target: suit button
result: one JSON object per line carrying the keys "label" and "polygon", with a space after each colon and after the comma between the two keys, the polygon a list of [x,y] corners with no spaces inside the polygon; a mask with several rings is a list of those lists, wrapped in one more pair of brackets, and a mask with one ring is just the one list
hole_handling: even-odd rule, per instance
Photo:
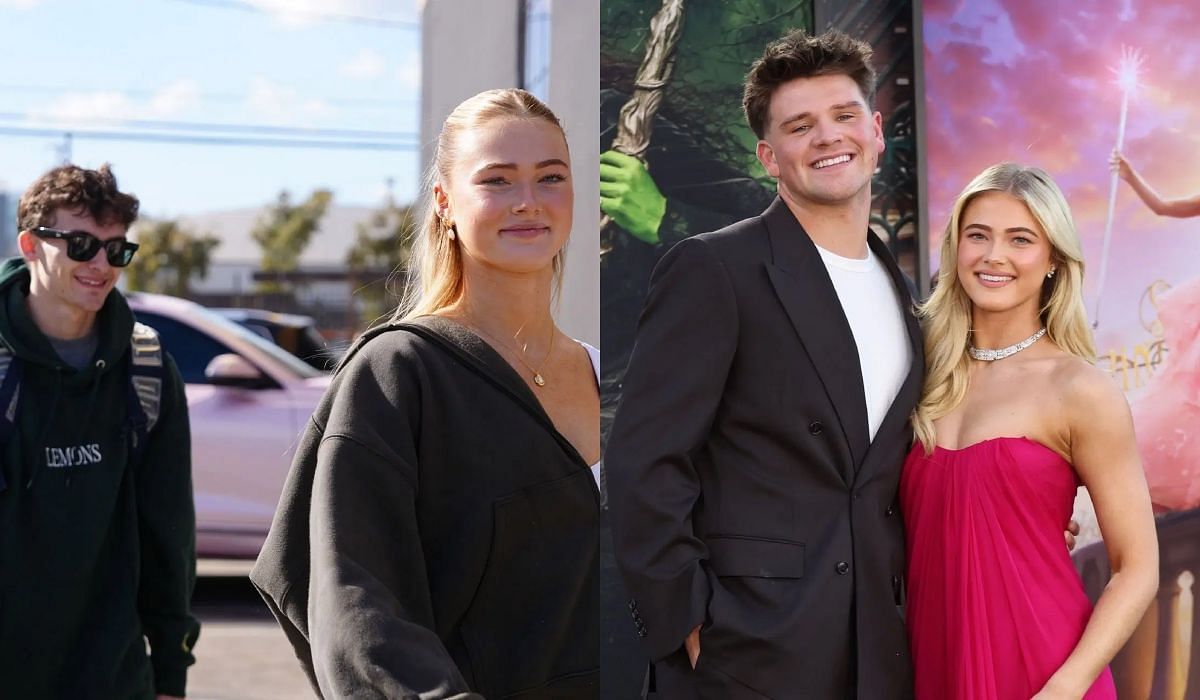
{"label": "suit button", "polygon": [[839,575],[844,575],[848,573],[850,569],[850,567],[848,563],[844,561],[838,561],[835,567],[836,571]]}
{"label": "suit button", "polygon": [[809,424],[808,429],[811,435],[820,435],[823,431],[823,425],[819,421],[815,421]]}
{"label": "suit button", "polygon": [[890,517],[895,514],[895,508],[894,504],[888,506],[885,511],[885,516]]}

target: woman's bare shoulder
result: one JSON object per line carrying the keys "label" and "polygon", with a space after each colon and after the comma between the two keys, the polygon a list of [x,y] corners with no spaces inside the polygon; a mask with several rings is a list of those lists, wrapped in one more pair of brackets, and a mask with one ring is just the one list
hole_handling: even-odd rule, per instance
{"label": "woman's bare shoulder", "polygon": [[1131,422],[1129,405],[1117,379],[1108,372],[1081,358],[1069,355],[1056,361],[1050,376],[1050,384],[1058,395],[1072,434],[1076,434],[1081,430],[1112,430]]}

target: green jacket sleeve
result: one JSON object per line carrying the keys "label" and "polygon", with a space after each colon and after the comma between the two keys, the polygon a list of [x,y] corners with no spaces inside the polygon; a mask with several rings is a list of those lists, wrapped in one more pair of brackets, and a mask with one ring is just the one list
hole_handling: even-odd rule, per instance
{"label": "green jacket sleeve", "polygon": [[190,426],[184,385],[172,357],[165,353],[160,415],[139,464],[135,466],[141,559],[138,607],[144,631],[149,641],[156,693],[177,696],[185,696],[187,667],[196,661],[191,652],[199,633],[199,622],[190,614],[190,602],[195,582],[195,516],[191,476]]}

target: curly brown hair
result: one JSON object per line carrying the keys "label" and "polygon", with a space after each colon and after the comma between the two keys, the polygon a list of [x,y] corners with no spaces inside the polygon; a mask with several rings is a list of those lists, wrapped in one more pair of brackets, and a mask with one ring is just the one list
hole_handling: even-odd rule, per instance
{"label": "curly brown hair", "polygon": [[53,226],[57,210],[66,210],[79,215],[88,214],[98,224],[104,226],[120,224],[127,228],[138,218],[139,200],[131,194],[120,192],[109,164],[105,163],[97,170],[85,169],[75,165],[66,165],[55,168],[42,175],[25,191],[20,200],[17,213],[18,231],[25,231],[41,226]]}
{"label": "curly brown hair", "polygon": [[855,39],[840,31],[830,31],[814,36],[800,30],[794,30],[767,46],[763,54],[752,66],[746,78],[743,95],[743,108],[749,125],[758,138],[762,139],[768,126],[770,101],[776,89],[781,85],[794,79],[831,75],[846,75],[857,84],[870,110],[873,104],[875,92],[876,73],[871,64],[872,48],[865,42]]}

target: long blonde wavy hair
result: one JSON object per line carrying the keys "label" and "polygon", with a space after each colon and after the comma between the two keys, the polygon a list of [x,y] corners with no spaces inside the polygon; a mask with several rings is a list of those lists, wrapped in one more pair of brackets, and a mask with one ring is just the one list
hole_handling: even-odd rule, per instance
{"label": "long blonde wavy hair", "polygon": [[1007,162],[991,166],[974,178],[957,198],[940,247],[940,268],[935,289],[930,298],[917,309],[924,334],[926,373],[922,396],[913,416],[913,427],[928,454],[936,443],[933,421],[950,413],[961,404],[967,394],[970,360],[967,351],[970,339],[973,306],[958,277],[957,260],[962,215],[973,199],[985,192],[1004,192],[1023,202],[1047,236],[1051,245],[1051,260],[1056,266],[1056,273],[1043,283],[1040,317],[1050,340],[1063,350],[1091,362],[1095,361],[1094,345],[1082,298],[1084,266],[1082,248],[1069,207],[1061,191],[1048,174],[1040,169]]}
{"label": "long blonde wavy hair", "polygon": [[[423,176],[417,226],[413,229],[407,277],[400,303],[392,317],[392,321],[401,321],[436,312],[459,301],[464,291],[464,278],[462,254],[457,237],[451,238],[439,214],[434,191],[435,184],[448,182],[452,168],[457,159],[460,134],[498,119],[520,118],[545,120],[562,131],[561,122],[545,104],[525,90],[511,88],[484,91],[460,103],[446,119],[437,140],[433,159]],[[556,254],[553,262],[555,298],[561,289],[566,246]]]}

